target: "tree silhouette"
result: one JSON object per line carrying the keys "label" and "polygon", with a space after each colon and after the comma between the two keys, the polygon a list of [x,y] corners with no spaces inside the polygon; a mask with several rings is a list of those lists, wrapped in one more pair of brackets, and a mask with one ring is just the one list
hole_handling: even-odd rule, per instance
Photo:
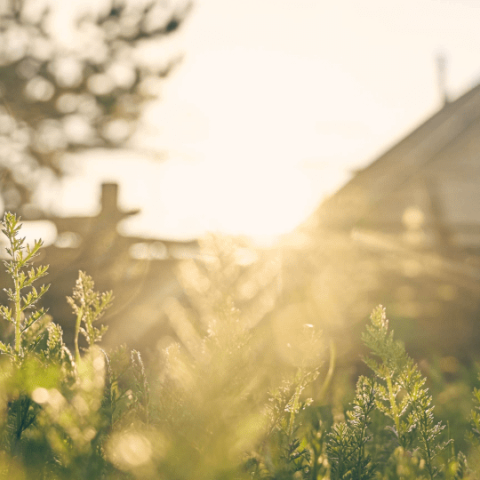
{"label": "tree silhouette", "polygon": [[[28,201],[45,172],[61,175],[63,154],[90,148],[117,148],[124,145],[134,132],[144,104],[158,95],[158,84],[161,78],[167,75],[178,61],[178,57],[162,55],[162,38],[177,30],[191,7],[190,0],[100,0],[96,2],[49,0],[0,0],[0,196],[6,209],[17,210]],[[140,54],[149,48],[150,55]]]}

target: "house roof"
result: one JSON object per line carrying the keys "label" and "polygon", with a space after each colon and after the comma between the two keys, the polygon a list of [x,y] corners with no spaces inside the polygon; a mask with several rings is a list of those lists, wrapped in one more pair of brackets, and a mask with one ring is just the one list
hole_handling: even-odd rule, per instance
{"label": "house roof", "polygon": [[362,170],[358,171],[353,178],[331,197],[321,204],[315,215],[316,224],[333,228],[349,229],[357,225],[359,221],[391,192],[416,175],[420,169],[457,138],[463,132],[480,119],[480,84],[479,84],[454,101],[445,104],[444,107],[395,145]]}

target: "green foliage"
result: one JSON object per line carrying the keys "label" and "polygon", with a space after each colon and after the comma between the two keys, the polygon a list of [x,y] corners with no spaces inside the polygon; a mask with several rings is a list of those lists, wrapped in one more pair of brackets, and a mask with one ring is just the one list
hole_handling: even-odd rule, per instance
{"label": "green foliage", "polygon": [[93,323],[99,320],[103,315],[107,308],[111,306],[113,299],[113,292],[99,293],[94,291],[94,282],[92,278],[80,270],[79,277],[76,282],[72,297],[67,297],[67,301],[71,305],[76,318],[74,343],[75,341],[75,354],[77,362],[80,358],[80,354],[78,342],[79,333],[82,333],[85,337],[90,348],[101,340],[103,335],[106,331],[107,327],[103,326],[99,329],[93,326]]}
{"label": "green foliage", "polygon": [[425,463],[429,478],[436,478],[439,472],[439,467],[435,465],[435,460],[445,449],[449,442],[441,442],[440,436],[444,426],[434,421],[432,399],[424,386],[426,382],[417,365],[407,354],[402,344],[394,339],[393,331],[389,331],[385,310],[381,307],[377,307],[371,315],[371,325],[367,326],[366,332],[363,336],[363,341],[376,358],[365,358],[365,363],[371,368],[376,378],[377,398],[376,407],[393,422],[390,427],[394,435],[394,440],[406,454],[419,455]]}
{"label": "green foliage", "polygon": [[374,477],[375,466],[372,462],[371,458],[366,452],[366,444],[369,439],[367,429],[371,422],[370,415],[375,405],[376,387],[370,380],[364,377],[360,377],[357,384],[357,388],[352,410],[347,413],[347,421],[334,426],[329,436],[329,443],[327,449],[331,465],[331,474],[332,480],[349,479],[368,480]]}
{"label": "green foliage", "polygon": [[302,394],[308,385],[315,381],[319,374],[318,369],[309,370],[299,369],[292,379],[284,379],[280,386],[271,393],[267,407],[267,413],[269,420],[269,426],[261,447],[250,460],[249,467],[255,467],[251,472],[253,478],[264,479],[286,479],[295,474],[295,478],[311,478],[314,460],[314,455],[309,447],[307,438],[302,438],[299,434],[301,423],[300,414],[313,403],[313,398],[302,399]]}
{"label": "green foliage", "polygon": [[[211,279],[223,276],[226,262],[219,253],[219,272],[211,262],[205,270],[198,269],[191,290],[199,295],[187,305],[170,298],[167,312],[187,334],[183,344],[173,343],[164,350],[159,367],[146,366],[139,352],[120,347],[108,354],[97,345],[106,329],[93,326],[111,304],[113,294],[95,292],[93,279],[81,271],[69,301],[75,315],[75,354],[64,344],[62,331],[39,305],[46,288],[35,289],[33,283],[45,275],[47,268],[30,266],[42,244],[38,240],[31,248],[18,235],[21,228],[15,215],[5,214],[3,231],[9,240],[7,268],[14,286],[6,291],[11,305],[1,307],[2,318],[14,327],[14,339],[0,343],[0,479],[152,479],[205,480],[355,480],[474,479],[480,465],[480,391],[475,389],[471,423],[469,456],[457,453],[441,422],[435,421],[433,400],[420,369],[390,331],[383,307],[375,308],[362,339],[371,352],[365,361],[372,371],[371,377],[359,377],[351,406],[342,414],[339,405],[325,403],[325,392],[330,388],[334,362],[323,366],[326,350],[321,336],[308,324],[299,329],[294,348],[304,356],[290,356],[292,363],[280,363],[265,338],[246,327],[225,279],[217,287]],[[80,332],[85,338],[87,347],[80,352],[78,339]],[[192,313],[195,300],[202,308]]]}
{"label": "green foliage", "polygon": [[470,434],[470,440],[477,445],[480,444],[480,390],[475,387],[473,392],[474,400],[474,407],[471,413],[471,418],[472,428]]}
{"label": "green foliage", "polygon": [[2,454],[0,464],[0,478],[78,478],[98,478],[101,470],[105,470],[106,464],[97,441],[103,437],[108,427],[101,408],[105,389],[104,381],[105,357],[93,344],[100,339],[102,331],[92,326],[110,303],[112,294],[99,294],[93,291],[93,283],[89,277],[81,273],[72,298],[74,308],[85,328],[79,328],[87,338],[89,346],[81,360],[78,354],[76,362],[63,341],[63,333],[61,327],[53,323],[38,304],[48,287],[43,286],[37,290],[32,284],[47,274],[47,267],[30,267],[43,243],[39,240],[34,242],[33,247],[25,243],[25,239],[18,236],[21,226],[15,215],[7,213],[2,224],[4,233],[10,242],[6,250],[10,258],[4,262],[14,286],[6,290],[11,306],[1,306],[2,318],[14,326],[13,345],[1,342],[3,357],[0,384],[0,448]]}
{"label": "green foliage", "polygon": [[[41,285],[39,292],[32,284],[47,274],[48,266],[41,266],[36,268],[30,267],[33,261],[42,245],[42,240],[36,241],[33,246],[25,245],[25,239],[18,236],[21,226],[15,215],[6,212],[2,225],[2,231],[8,239],[10,246],[5,248],[11,260],[3,261],[6,269],[13,281],[15,287],[4,289],[13,307],[0,306],[0,315],[8,322],[14,324],[15,334],[14,347],[0,343],[0,350],[18,361],[23,359],[27,351],[32,351],[37,345],[43,332],[39,330],[33,338],[27,337],[26,332],[37,322],[43,318],[46,312],[43,308],[35,309],[36,305],[43,295],[48,291],[49,285]],[[31,311],[30,315],[25,315],[27,310]]]}

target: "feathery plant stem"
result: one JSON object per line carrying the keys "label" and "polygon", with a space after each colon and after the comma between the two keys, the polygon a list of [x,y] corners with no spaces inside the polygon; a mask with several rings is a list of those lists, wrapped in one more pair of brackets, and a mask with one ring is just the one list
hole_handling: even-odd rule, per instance
{"label": "feathery plant stem", "polygon": [[331,384],[335,370],[336,366],[336,357],[337,353],[335,343],[331,339],[329,343],[330,351],[329,365],[327,373],[320,389],[320,392],[318,396],[318,400],[323,400]]}
{"label": "feathery plant stem", "polygon": [[358,480],[370,480],[375,475],[375,466],[370,457],[366,452],[365,446],[369,440],[367,429],[371,422],[370,415],[375,406],[376,390],[374,383],[366,377],[360,377],[357,383],[356,394],[352,406],[352,410],[346,413],[346,421],[334,426],[328,437],[327,451],[331,465],[331,480],[353,479]]}
{"label": "feathery plant stem", "polygon": [[[388,397],[390,405],[392,415],[395,425],[396,431],[399,432],[401,428],[399,412],[396,400],[396,398],[392,382],[392,376],[388,374],[386,376],[386,381],[388,393]],[[407,448],[403,437],[399,436],[399,441],[402,447]]]}
{"label": "feathery plant stem", "polygon": [[77,364],[80,360],[80,356],[79,343],[78,339],[80,331],[82,318],[83,318],[83,309],[84,308],[80,307],[77,314],[76,319],[74,335],[74,340],[75,360]]}
{"label": "feathery plant stem", "polygon": [[426,456],[426,465],[429,473],[430,479],[434,479],[433,459],[432,454],[433,454],[429,439],[428,430],[428,418],[427,411],[422,411],[420,414],[420,430],[421,440],[424,445],[425,452]]}
{"label": "feathery plant stem", "polygon": [[371,393],[371,400],[368,407],[363,412],[362,410],[362,415],[359,419],[360,423],[360,432],[359,439],[360,447],[358,450],[357,463],[359,472],[359,478],[362,478],[362,473],[363,468],[362,461],[364,457],[365,453],[366,432],[368,424],[368,416],[373,408],[374,406],[374,391],[372,388]]}
{"label": "feathery plant stem", "polygon": [[150,394],[148,382],[143,361],[139,352],[135,350],[131,350],[131,364],[133,369],[136,386],[134,401],[141,413],[141,418],[145,425],[148,425],[150,421],[149,416],[149,410]]}
{"label": "feathery plant stem", "polygon": [[[21,225],[15,215],[7,212],[2,222],[2,231],[8,239],[10,246],[5,248],[11,260],[4,261],[7,271],[13,280],[14,289],[6,289],[7,296],[13,305],[13,309],[4,306],[0,306],[0,315],[7,321],[13,324],[15,335],[13,348],[0,342],[0,351],[18,360],[23,359],[25,354],[24,348],[33,348],[35,341],[30,345],[23,345],[24,334],[30,327],[44,316],[46,312],[43,308],[36,309],[36,304],[44,294],[48,291],[49,285],[42,285],[39,292],[32,284],[47,274],[48,266],[42,266],[28,269],[34,260],[43,244],[42,240],[36,240],[31,248],[30,244],[25,245],[25,238],[19,238],[18,235]],[[32,309],[32,314],[27,317],[24,312]],[[27,289],[31,290],[23,297],[22,292]]]}
{"label": "feathery plant stem", "polygon": [[21,292],[19,278],[19,265],[20,249],[19,251],[20,244],[16,237],[17,232],[14,219],[8,215],[5,215],[3,223],[5,231],[3,231],[8,238],[10,243],[10,253],[12,257],[12,275],[14,282],[14,315],[15,319],[14,323],[15,329],[15,352],[17,356],[20,354],[21,344],[21,318],[22,314],[21,303]]}
{"label": "feathery plant stem", "polygon": [[14,304],[15,312],[15,352],[18,356],[20,354],[21,344],[21,316],[22,314],[20,302],[20,287],[18,279],[18,265],[16,262],[14,271],[15,277],[14,275],[15,295],[15,306]]}
{"label": "feathery plant stem", "polygon": [[89,346],[90,347],[101,340],[103,335],[106,331],[107,327],[103,326],[98,329],[92,324],[100,319],[111,305],[113,300],[113,294],[111,291],[100,293],[94,290],[94,282],[92,278],[84,272],[80,271],[79,276],[76,282],[72,297],[67,297],[68,303],[72,306],[73,312],[76,316],[76,320],[74,338],[75,358],[76,362],[80,362],[79,338],[79,334],[82,333],[86,339]]}
{"label": "feathery plant stem", "polygon": [[435,458],[449,445],[450,441],[441,441],[440,436],[445,426],[434,421],[432,399],[424,385],[426,381],[415,362],[408,356],[403,345],[394,339],[393,332],[389,330],[384,307],[379,306],[372,312],[371,322],[362,338],[373,354],[380,362],[370,357],[364,358],[365,362],[375,374],[378,393],[377,408],[393,421],[394,425],[392,429],[399,445],[411,455],[416,454],[417,450],[424,461],[430,480],[438,476],[439,470],[434,463]]}
{"label": "feathery plant stem", "polygon": [[296,386],[295,391],[293,396],[293,400],[290,412],[288,430],[288,440],[290,441],[294,432],[295,426],[295,419],[296,415],[300,408],[300,396],[303,390],[303,386],[300,384]]}

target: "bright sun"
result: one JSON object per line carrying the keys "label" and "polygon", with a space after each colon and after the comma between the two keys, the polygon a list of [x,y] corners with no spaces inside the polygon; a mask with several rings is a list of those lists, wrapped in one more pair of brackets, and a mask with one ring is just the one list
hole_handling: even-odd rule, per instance
{"label": "bright sun", "polygon": [[[151,149],[166,153],[168,158],[158,161],[141,155],[116,152],[93,152],[78,158],[78,164],[83,171],[81,175],[68,180],[63,188],[63,213],[96,210],[100,181],[115,181],[121,183],[120,200],[127,208],[141,208],[142,213],[125,223],[128,233],[179,238],[195,238],[209,231],[251,236],[261,239],[274,237],[292,230],[310,214],[324,195],[333,191],[344,178],[343,169],[320,159],[328,153],[328,139],[320,139],[315,123],[323,115],[316,98],[312,98],[313,84],[319,81],[325,72],[317,70],[312,61],[280,52],[245,50],[231,51],[219,50],[201,55],[181,69],[166,84],[164,97],[146,109],[142,127],[134,140],[134,146],[144,151]],[[299,70],[306,77],[302,84],[310,83],[304,92],[300,86],[298,76]],[[338,141],[332,143],[332,153],[338,154]],[[79,196],[83,198],[81,207],[77,204]],[[223,65],[220,73],[214,65]]]}
{"label": "bright sun", "polygon": [[[138,134],[137,145],[166,151],[170,160],[153,167],[155,171],[140,187],[143,192],[150,189],[150,182],[154,183],[151,200],[142,217],[131,221],[129,225],[139,228],[148,222],[176,232],[177,236],[195,236],[204,231],[216,231],[260,237],[269,237],[288,232],[306,218],[323,196],[338,187],[344,175],[339,165],[336,169],[331,162],[318,162],[318,157],[328,155],[328,145],[319,140],[315,121],[322,116],[317,99],[311,97],[312,86],[325,75],[311,60],[279,52],[238,49],[233,51],[221,49],[198,55],[177,72],[166,86],[164,99],[151,105],[143,117],[149,129]],[[298,71],[306,78],[299,83]],[[331,147],[338,155],[338,144]]]}

